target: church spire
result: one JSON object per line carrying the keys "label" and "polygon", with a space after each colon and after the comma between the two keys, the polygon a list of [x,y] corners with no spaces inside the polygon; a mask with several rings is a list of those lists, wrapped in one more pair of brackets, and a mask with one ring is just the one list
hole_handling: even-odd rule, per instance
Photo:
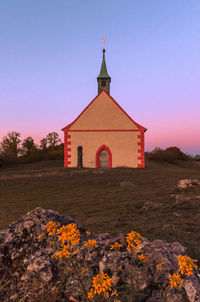
{"label": "church spire", "polygon": [[100,73],[98,77],[97,76],[98,88],[98,95],[104,88],[110,95],[110,86],[111,78],[108,74],[105,60],[105,48],[103,48],[103,57]]}

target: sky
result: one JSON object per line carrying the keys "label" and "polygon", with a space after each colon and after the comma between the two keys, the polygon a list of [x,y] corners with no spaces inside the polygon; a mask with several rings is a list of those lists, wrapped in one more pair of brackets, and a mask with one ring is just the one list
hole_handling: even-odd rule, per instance
{"label": "sky", "polygon": [[200,154],[200,0],[194,0],[108,0],[0,0],[0,141],[8,132],[15,131],[21,133],[21,139],[32,136],[37,144],[50,132],[57,132],[63,141],[63,134],[61,129],[73,121],[91,101],[97,94],[97,77],[100,71],[102,59],[102,37],[106,35],[106,61],[108,72],[111,77],[111,87],[110,94],[127,113],[138,123],[148,129],[145,135],[145,150],[150,151],[156,147],[166,148],[170,146],[177,146],[183,151],[190,154]]}

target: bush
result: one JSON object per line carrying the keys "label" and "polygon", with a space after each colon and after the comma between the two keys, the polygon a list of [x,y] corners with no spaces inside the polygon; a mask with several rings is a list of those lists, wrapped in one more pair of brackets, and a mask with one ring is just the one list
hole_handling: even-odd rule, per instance
{"label": "bush", "polygon": [[0,154],[0,167],[4,166],[4,162],[2,156]]}
{"label": "bush", "polygon": [[60,159],[64,159],[64,154],[63,150],[51,150],[49,151],[48,151],[46,156],[46,160],[53,160]]}
{"label": "bush", "polygon": [[198,154],[194,156],[194,160],[199,161],[200,161],[200,154]]}
{"label": "bush", "polygon": [[27,155],[21,156],[19,159],[21,164],[22,163],[30,163],[43,160],[45,159],[45,156],[42,151],[38,150],[39,149],[35,149],[33,150]]}
{"label": "bush", "polygon": [[17,156],[17,158],[11,154],[10,153],[6,154],[1,153],[0,156],[0,167],[10,165],[15,164],[19,162],[19,158]]}
{"label": "bush", "polygon": [[169,147],[164,150],[158,147],[156,147],[153,151],[148,153],[148,158],[155,161],[160,162],[164,161],[170,163],[175,163],[180,160],[190,160],[194,159],[190,156],[184,153],[177,147]]}
{"label": "bush", "polygon": [[164,150],[160,149],[162,148],[156,147],[153,151],[148,153],[148,159],[156,161],[161,162],[164,160],[164,156],[163,154]]}

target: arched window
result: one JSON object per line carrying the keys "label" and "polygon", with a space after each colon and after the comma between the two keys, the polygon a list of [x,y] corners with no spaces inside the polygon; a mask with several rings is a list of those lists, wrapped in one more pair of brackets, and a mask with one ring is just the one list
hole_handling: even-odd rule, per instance
{"label": "arched window", "polygon": [[82,146],[78,146],[77,151],[77,159],[78,159],[77,163],[77,167],[80,169],[84,168],[83,167],[82,162],[82,148],[83,150]]}

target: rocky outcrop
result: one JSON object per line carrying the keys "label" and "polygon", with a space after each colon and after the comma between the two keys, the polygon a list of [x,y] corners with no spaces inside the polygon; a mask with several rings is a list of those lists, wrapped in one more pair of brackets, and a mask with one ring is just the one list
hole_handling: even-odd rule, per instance
{"label": "rocky outcrop", "polygon": [[[45,231],[45,227],[48,222],[53,221],[60,226],[66,225],[73,222],[77,224],[80,232],[80,247],[84,241],[88,241],[88,234],[79,222],[70,217],[60,215],[54,211],[37,208],[20,219],[10,224],[9,228],[0,232],[0,301],[4,302],[17,301],[23,302],[42,301],[50,302],[57,301],[81,301],[81,292],[79,289],[79,284],[68,275],[60,275],[60,266],[59,261],[51,257],[55,251],[53,246],[49,245],[45,239],[41,240],[37,237]],[[119,301],[130,301],[122,294],[126,286],[134,285],[134,293],[132,301],[139,302],[164,302],[163,295],[163,289],[169,285],[168,274],[173,274],[178,269],[177,256],[186,254],[183,246],[176,242],[172,243],[167,243],[161,240],[155,240],[151,242],[144,238],[141,248],[142,252],[147,258],[148,262],[137,262],[131,263],[130,255],[127,251],[125,237],[122,233],[113,237],[106,233],[104,234],[90,234],[89,239],[97,241],[97,247],[93,247],[86,255],[82,253],[80,248],[80,257],[85,257],[88,265],[88,272],[91,276],[91,278],[99,272],[105,272],[115,280],[115,284],[119,292]],[[168,291],[165,302],[196,302],[200,301],[200,285],[199,278],[195,270],[194,274],[185,278],[182,289],[173,289]],[[116,241],[123,246],[120,252],[109,249]],[[134,280],[130,280],[130,270],[134,271]]]}
{"label": "rocky outcrop", "polygon": [[196,179],[183,179],[185,180],[180,180],[178,183],[178,189],[181,190],[185,190],[195,188],[200,188],[200,181]]}

